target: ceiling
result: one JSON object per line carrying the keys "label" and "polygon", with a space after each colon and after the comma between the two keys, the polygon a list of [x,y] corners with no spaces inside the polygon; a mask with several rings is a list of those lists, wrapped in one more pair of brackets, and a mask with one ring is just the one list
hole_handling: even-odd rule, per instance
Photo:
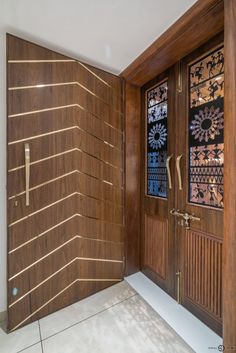
{"label": "ceiling", "polygon": [[0,22],[1,33],[6,31],[50,48],[99,67],[116,74],[121,72],[190,7],[194,4],[197,0],[182,0],[178,1],[168,0],[39,0],[1,0],[1,15]]}

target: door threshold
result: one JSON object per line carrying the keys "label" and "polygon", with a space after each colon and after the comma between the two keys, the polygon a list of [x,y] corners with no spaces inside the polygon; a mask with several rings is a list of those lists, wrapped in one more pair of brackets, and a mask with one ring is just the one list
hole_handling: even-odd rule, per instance
{"label": "door threshold", "polygon": [[142,273],[138,272],[133,275],[126,277],[125,279],[138,293],[176,332],[196,353],[208,353],[212,351],[219,351],[218,347],[223,344],[223,339],[182,306],[180,305],[165,292]]}

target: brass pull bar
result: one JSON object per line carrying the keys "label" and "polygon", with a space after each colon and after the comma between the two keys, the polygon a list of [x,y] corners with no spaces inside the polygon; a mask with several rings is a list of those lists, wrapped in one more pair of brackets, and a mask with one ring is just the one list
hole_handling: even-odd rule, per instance
{"label": "brass pull bar", "polygon": [[25,143],[25,182],[26,200],[26,206],[29,206],[29,193],[30,175],[30,148],[29,143]]}
{"label": "brass pull bar", "polygon": [[170,169],[170,161],[173,155],[171,155],[167,157],[166,164],[168,179],[169,190],[170,189],[172,189],[172,181]]}
{"label": "brass pull bar", "polygon": [[182,158],[182,155],[179,155],[176,160],[176,166],[178,178],[179,186],[179,190],[183,190],[182,187],[182,179],[180,166],[180,162]]}

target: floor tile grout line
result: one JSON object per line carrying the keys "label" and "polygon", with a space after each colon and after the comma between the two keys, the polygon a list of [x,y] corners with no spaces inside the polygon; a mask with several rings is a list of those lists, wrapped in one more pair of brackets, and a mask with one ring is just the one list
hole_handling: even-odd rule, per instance
{"label": "floor tile grout line", "polygon": [[42,353],[44,353],[43,344],[42,339],[41,328],[40,324],[40,320],[38,320],[39,332],[40,337],[41,349]]}
{"label": "floor tile grout line", "polygon": [[56,333],[52,335],[45,338],[42,338],[42,342],[47,340],[69,329],[86,321],[108,310],[130,299],[140,294],[137,293],[136,291],[136,293],[125,299],[114,304],[109,307],[102,310],[86,318],[81,320],[76,323],[75,323]]}

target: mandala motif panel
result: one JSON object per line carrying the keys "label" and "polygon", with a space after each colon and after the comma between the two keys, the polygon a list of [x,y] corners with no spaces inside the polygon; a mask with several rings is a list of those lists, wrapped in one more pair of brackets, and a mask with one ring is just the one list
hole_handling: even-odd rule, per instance
{"label": "mandala motif panel", "polygon": [[224,192],[223,188],[224,176],[224,53],[222,47],[191,66],[189,71],[190,79],[190,93],[189,150],[189,202],[219,208],[223,208],[223,200]]}
{"label": "mandala motif panel", "polygon": [[165,198],[167,197],[167,173],[166,169],[167,149],[167,117],[168,111],[167,104],[168,84],[167,81],[158,85],[147,92],[147,167],[147,195]]}

